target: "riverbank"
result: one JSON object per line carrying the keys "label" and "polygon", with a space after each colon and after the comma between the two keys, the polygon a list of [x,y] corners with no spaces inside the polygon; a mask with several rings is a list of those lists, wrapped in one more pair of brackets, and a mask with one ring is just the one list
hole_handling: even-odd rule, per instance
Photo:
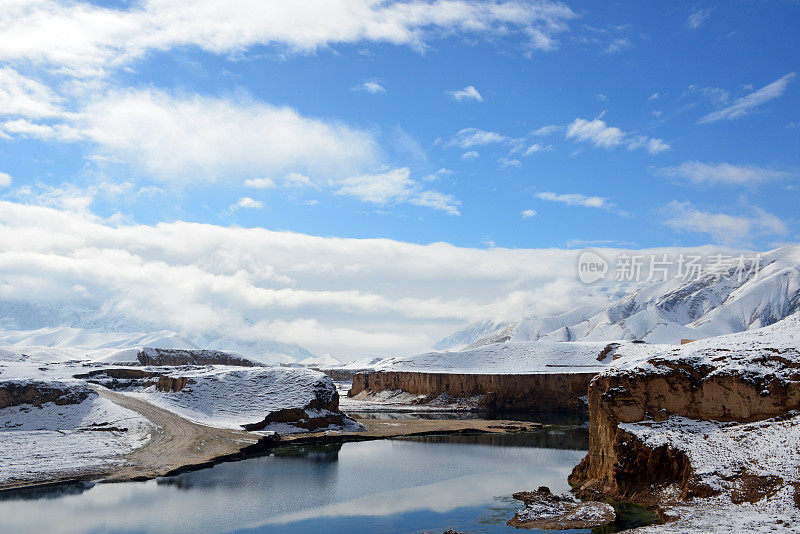
{"label": "riverbank", "polygon": [[207,467],[223,462],[240,460],[286,444],[314,443],[338,443],[430,435],[465,434],[505,434],[541,428],[540,423],[503,420],[465,419],[418,419],[392,420],[367,417],[355,418],[363,427],[364,431],[340,431],[336,430],[278,435],[271,433],[242,431],[206,426],[183,418],[172,412],[150,403],[143,399],[112,391],[102,387],[94,387],[95,391],[103,398],[127,410],[137,413],[145,419],[150,429],[149,439],[143,446],[104,465],[93,466],[89,469],[76,469],[72,474],[53,476],[46,475],[0,484],[0,491],[13,490],[61,483],[101,479],[110,482],[141,481]]}

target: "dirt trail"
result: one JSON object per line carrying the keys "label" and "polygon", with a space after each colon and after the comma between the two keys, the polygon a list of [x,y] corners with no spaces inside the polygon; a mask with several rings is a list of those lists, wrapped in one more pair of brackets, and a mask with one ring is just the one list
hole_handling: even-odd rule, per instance
{"label": "dirt trail", "polygon": [[143,400],[124,395],[104,388],[95,388],[99,395],[123,407],[137,412],[150,421],[152,429],[151,439],[142,447],[125,456],[126,464],[109,475],[108,480],[117,481],[150,478],[161,475],[182,467],[206,463],[218,457],[237,453],[243,448],[258,442],[258,436],[247,432],[209,427],[192,422]]}

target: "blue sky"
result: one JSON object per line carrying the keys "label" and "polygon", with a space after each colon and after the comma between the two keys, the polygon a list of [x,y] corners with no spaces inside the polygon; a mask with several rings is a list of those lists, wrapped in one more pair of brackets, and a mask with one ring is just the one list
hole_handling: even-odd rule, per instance
{"label": "blue sky", "polygon": [[[619,243],[638,247],[682,244],[723,243],[764,248],[799,238],[796,214],[800,165],[800,82],[793,73],[798,70],[800,7],[791,1],[748,2],[734,6],[689,2],[584,2],[551,4],[562,11],[548,22],[547,45],[534,45],[524,22],[487,22],[488,30],[461,30],[456,22],[442,27],[422,26],[421,35],[408,42],[392,43],[381,38],[317,39],[305,48],[290,39],[253,38],[235,42],[222,51],[209,50],[211,37],[189,34],[183,41],[130,53],[127,35],[103,37],[119,50],[86,52],[75,43],[77,59],[53,58],[41,50],[18,51],[6,44],[0,58],[7,68],[46,87],[62,112],[47,114],[8,113],[0,146],[0,169],[14,180],[3,191],[5,198],[42,203],[43,186],[84,190],[103,184],[128,184],[125,194],[94,193],[90,211],[146,224],[178,220],[282,229],[318,235],[389,238],[420,243],[443,241],[465,246],[550,247],[580,246],[580,242]],[[198,131],[176,131],[164,154],[134,156],[161,125],[143,119],[134,135],[112,139],[128,127],[122,116],[101,126],[108,131],[70,141],[13,130],[7,120],[91,129],[99,119],[66,119],[58,113],[86,114],[96,100],[118,107],[123,94],[157,93],[166,104],[154,113],[168,113],[174,103],[203,99],[190,113],[201,114],[223,100],[236,112],[233,123],[259,105],[291,108],[299,115],[325,125],[340,125],[360,137],[366,154],[337,158],[334,153],[309,166],[313,151],[277,165],[262,157],[238,165],[261,146],[252,141],[242,154],[222,146],[216,158],[186,156],[183,151],[215,151],[216,144]],[[405,168],[417,191],[437,192],[437,198],[423,206],[397,184],[367,197],[361,189],[400,178],[384,175]],[[702,120],[767,87],[766,96],[712,120]],[[153,4],[102,2],[120,16],[134,4],[154,11]],[[179,160],[167,170],[135,160],[174,157]],[[259,189],[244,186],[246,179],[269,178],[275,186]],[[567,135],[576,120],[588,121],[586,136]],[[368,176],[347,194],[340,184],[352,176]],[[200,127],[227,129],[224,112]],[[252,125],[229,135],[255,137],[262,133]],[[301,174],[308,180],[287,186],[286,175]],[[542,4],[511,3],[524,11]],[[453,95],[467,87],[475,91],[458,99]],[[94,71],[70,76],[69,69]],[[653,139],[661,148],[647,149]],[[16,189],[28,186],[27,197]]]}
{"label": "blue sky", "polygon": [[467,321],[553,313],[606,298],[581,285],[574,276],[575,253],[585,247],[633,250],[696,247],[763,250],[799,241],[800,153],[800,4],[789,0],[733,2],[555,2],[534,0],[306,1],[143,0],[135,2],[15,0],[0,4],[0,300],[86,305],[173,330],[222,333],[241,340],[275,339],[342,356],[421,350]]}

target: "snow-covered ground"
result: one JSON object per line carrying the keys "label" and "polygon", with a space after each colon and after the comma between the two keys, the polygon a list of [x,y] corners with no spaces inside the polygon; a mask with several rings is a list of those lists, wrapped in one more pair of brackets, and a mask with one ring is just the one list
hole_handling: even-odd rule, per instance
{"label": "snow-covered ground", "polygon": [[[677,522],[645,528],[642,532],[754,532],[799,531],[800,511],[796,503],[800,470],[800,413],[793,411],[779,417],[750,423],[700,421],[672,415],[665,421],[647,421],[620,424],[620,428],[637,436],[646,444],[654,448],[666,445],[686,453],[699,483],[721,493],[717,496],[666,506],[667,514],[679,517]],[[676,364],[702,369],[707,379],[715,375],[744,377],[750,380],[763,379],[795,383],[800,362],[800,311],[780,321],[763,328],[698,341],[671,349],[652,361],[640,356],[618,359],[612,372],[639,375],[665,372]],[[672,497],[666,493],[663,497],[668,502]]]}
{"label": "snow-covered ground", "polygon": [[796,312],[779,321],[762,328],[709,338],[678,346],[652,346],[655,351],[620,351],[623,356],[612,363],[612,367],[619,370],[628,370],[634,373],[649,372],[659,372],[660,367],[647,360],[653,356],[660,356],[659,361],[668,360],[674,362],[681,361],[693,366],[709,366],[713,369],[712,373],[726,374],[733,373],[755,376],[772,376],[787,378],[796,372],[795,366],[800,366],[800,312]]}
{"label": "snow-covered ground", "polygon": [[[0,332],[0,389],[18,385],[57,386],[80,394],[78,403],[42,402],[43,398],[38,392],[29,398],[15,394],[5,408],[0,408],[0,485],[68,478],[105,472],[104,467],[124,463],[123,456],[145,445],[154,426],[136,412],[120,407],[88,387],[88,382],[75,376],[110,367],[139,370],[188,378],[189,384],[177,393],[156,391],[152,377],[133,382],[119,393],[138,397],[186,419],[217,428],[240,429],[242,424],[262,422],[271,412],[289,408],[304,409],[315,401],[318,409],[305,410],[308,418],[336,417],[340,414],[325,410],[336,393],[332,381],[322,373],[301,367],[238,367],[218,365],[167,367],[142,367],[137,364],[137,353],[144,348],[140,343],[154,343],[163,347],[181,347],[170,332],[149,335],[109,334],[64,327],[43,329],[31,332]],[[286,423],[274,423],[263,430],[286,433],[306,430]],[[346,425],[354,422],[345,418]]]}
{"label": "snow-covered ground", "polygon": [[[241,429],[242,425],[260,422],[271,412],[289,408],[304,408],[317,399],[331,399],[335,392],[335,385],[322,373],[305,369],[277,367],[244,368],[216,366],[211,368],[201,368],[173,373],[177,376],[189,378],[190,382],[181,392],[161,392],[152,386],[143,391],[130,394],[198,423],[219,428]],[[284,432],[291,429],[269,428],[273,430]]]}
{"label": "snow-covered ground", "polygon": [[[77,404],[57,405],[51,402],[38,406],[23,404],[0,409],[0,485],[18,482],[76,477],[110,464],[118,464],[123,461],[120,457],[143,445],[148,441],[151,429],[146,420],[137,413],[118,406],[89,390],[86,399]],[[56,381],[47,384],[65,388],[86,388],[79,381],[66,382]]]}
{"label": "snow-covered ground", "polygon": [[[714,497],[694,500],[690,503],[667,507],[666,512],[681,519],[673,523],[641,529],[642,532],[764,532],[788,531],[800,524],[800,510],[795,504],[795,484],[800,478],[800,414],[786,419],[781,418],[745,424],[698,421],[677,417],[673,417],[663,422],[650,421],[632,424],[622,424],[621,428],[636,435],[649,445],[656,447],[667,444],[686,453],[695,472],[702,482],[723,493]],[[738,476],[745,473],[759,477],[779,477],[780,481],[762,498],[755,503],[743,502],[733,504],[730,493],[743,490]],[[784,523],[783,527],[775,521],[780,518]]]}
{"label": "snow-covered ground", "polygon": [[602,360],[598,360],[602,352],[610,344],[605,342],[557,342],[542,341],[534,343],[522,342],[493,344],[456,352],[432,352],[404,358],[400,357],[381,360],[373,368],[377,370],[410,371],[446,373],[481,374],[571,373],[602,372],[614,363],[614,358],[635,356],[644,357],[657,354],[673,347],[669,345],[654,345],[641,343],[619,342],[619,346],[612,349]]}

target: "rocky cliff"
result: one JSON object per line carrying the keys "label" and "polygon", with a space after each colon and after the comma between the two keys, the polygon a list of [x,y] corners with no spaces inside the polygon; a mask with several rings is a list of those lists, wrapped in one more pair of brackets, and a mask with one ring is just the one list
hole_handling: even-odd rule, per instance
{"label": "rocky cliff", "polygon": [[59,406],[71,404],[79,404],[92,395],[97,395],[88,387],[79,383],[71,383],[56,381],[2,381],[0,385],[0,409],[25,404],[40,406],[47,403],[52,403]]}
{"label": "rocky cliff", "polygon": [[524,411],[579,412],[585,411],[586,404],[582,397],[586,397],[589,383],[595,373],[529,374],[469,374],[398,371],[375,371],[355,374],[353,378],[353,385],[347,396],[354,396],[364,391],[375,393],[387,390],[400,390],[433,398],[445,393],[455,397],[470,397],[481,396],[479,407],[492,411]]}
{"label": "rocky cliff", "polygon": [[[700,471],[697,464],[707,464],[707,458],[698,453],[711,434],[745,436],[727,439],[728,454],[734,456],[747,447],[736,440],[745,441],[749,428],[762,428],[748,423],[763,421],[766,426],[785,418],[800,407],[800,349],[798,343],[798,321],[796,316],[764,329],[705,340],[681,346],[661,355],[628,362],[624,361],[593,379],[589,386],[590,433],[588,454],[568,480],[582,497],[624,500],[655,506],[694,497],[706,497],[749,484],[754,480],[766,483],[772,475],[762,473],[754,474],[760,452],[752,448],[752,456],[733,470],[718,466]],[[769,483],[777,488],[779,477]]]}
{"label": "rocky cliff", "polygon": [[137,357],[138,362],[144,366],[169,366],[192,365],[225,365],[251,367],[261,365],[248,359],[226,352],[211,350],[145,348],[138,352]]}

